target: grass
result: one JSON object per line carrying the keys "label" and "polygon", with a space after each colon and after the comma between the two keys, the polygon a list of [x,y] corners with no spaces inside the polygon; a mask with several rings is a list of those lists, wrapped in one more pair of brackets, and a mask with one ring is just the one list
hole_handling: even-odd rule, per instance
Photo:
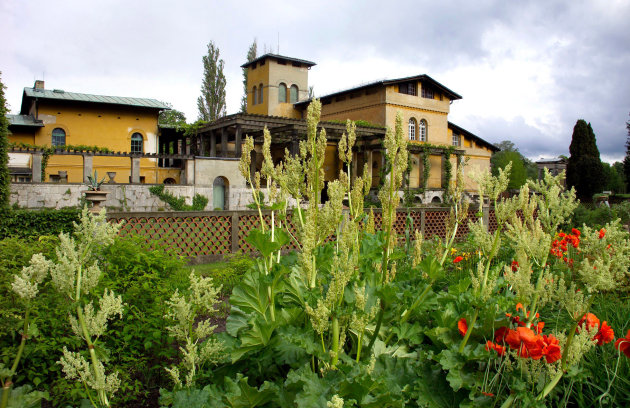
{"label": "grass", "polygon": [[241,279],[247,270],[253,263],[253,259],[243,254],[238,253],[226,256],[223,261],[194,265],[185,267],[189,270],[193,269],[200,275],[206,277],[212,277],[215,284],[222,286],[221,293],[224,296],[229,296],[235,286]]}

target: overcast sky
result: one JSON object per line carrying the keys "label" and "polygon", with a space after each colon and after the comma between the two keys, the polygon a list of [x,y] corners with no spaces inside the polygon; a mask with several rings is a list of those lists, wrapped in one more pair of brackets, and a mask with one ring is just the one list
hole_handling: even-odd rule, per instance
{"label": "overcast sky", "polygon": [[45,79],[46,88],[85,93],[155,98],[170,103],[191,121],[197,118],[196,100],[200,93],[203,56],[211,39],[220,49],[227,79],[227,113],[238,112],[243,91],[240,65],[244,63],[249,45],[257,38],[259,54],[270,51],[316,62],[308,78],[318,96],[373,80],[427,74],[464,97],[452,104],[449,120],[493,143],[511,139],[523,154],[533,159],[568,154],[573,126],[580,117],[592,123],[602,159],[611,162],[624,158],[630,106],[630,0],[584,1],[580,0],[372,1],[201,1],[116,0],[93,2],[86,1],[0,0],[0,66],[11,113],[18,113],[24,86],[32,86],[35,79]]}

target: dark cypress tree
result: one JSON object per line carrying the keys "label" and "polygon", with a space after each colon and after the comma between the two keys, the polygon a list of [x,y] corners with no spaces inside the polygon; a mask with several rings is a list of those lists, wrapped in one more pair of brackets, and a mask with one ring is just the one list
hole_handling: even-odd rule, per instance
{"label": "dark cypress tree", "polygon": [[628,135],[626,143],[626,149],[627,147],[626,155],[623,162],[623,172],[625,176],[626,186],[626,191],[630,193],[630,121],[625,123],[628,131]]}
{"label": "dark cypress tree", "polygon": [[8,168],[8,124],[6,104],[4,90],[4,86],[1,79],[1,71],[0,74],[0,209],[5,208],[9,206],[10,184],[10,176]]}
{"label": "dark cypress tree", "polygon": [[601,192],[603,185],[603,170],[598,149],[596,143],[596,137],[590,124],[580,118],[576,124],[573,131],[572,140],[569,150],[570,154],[567,167],[567,186],[575,188],[577,197],[584,202],[591,202],[593,194]]}

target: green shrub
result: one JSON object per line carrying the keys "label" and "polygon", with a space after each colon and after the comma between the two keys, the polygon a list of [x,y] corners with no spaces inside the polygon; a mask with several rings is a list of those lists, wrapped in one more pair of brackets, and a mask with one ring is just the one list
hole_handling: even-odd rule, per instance
{"label": "green shrub", "polygon": [[35,237],[46,235],[57,235],[62,232],[70,233],[73,229],[73,222],[79,222],[80,209],[74,208],[63,208],[65,209],[21,210],[0,210],[0,239],[11,237],[20,237],[22,238]]}

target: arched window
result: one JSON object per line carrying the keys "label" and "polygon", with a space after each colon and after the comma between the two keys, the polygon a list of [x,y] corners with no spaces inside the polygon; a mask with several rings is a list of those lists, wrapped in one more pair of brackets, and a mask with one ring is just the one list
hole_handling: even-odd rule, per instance
{"label": "arched window", "polygon": [[419,124],[419,135],[418,140],[421,141],[426,142],[427,140],[427,124],[426,120],[422,119]]}
{"label": "arched window", "polygon": [[281,103],[286,103],[287,101],[287,88],[286,84],[282,83],[280,83],[278,89],[278,102]]}
{"label": "arched window", "polygon": [[410,118],[408,126],[409,138],[410,141],[415,141],[416,139],[416,121],[414,118]]}
{"label": "arched window", "polygon": [[54,128],[52,132],[52,146],[64,146],[66,143],[66,134],[64,130],[60,128]]}
{"label": "arched window", "polygon": [[257,92],[257,87],[255,86],[254,85],[252,93],[253,95],[253,105],[256,105],[258,103],[257,100],[258,93]]}
{"label": "arched window", "polygon": [[143,153],[143,138],[141,134],[139,133],[134,133],[131,137],[131,153]]}
{"label": "arched window", "polygon": [[292,85],[290,88],[290,103],[296,103],[298,100],[298,89],[297,85]]}
{"label": "arched window", "polygon": [[263,103],[263,86],[262,82],[259,86],[259,92],[258,103]]}

